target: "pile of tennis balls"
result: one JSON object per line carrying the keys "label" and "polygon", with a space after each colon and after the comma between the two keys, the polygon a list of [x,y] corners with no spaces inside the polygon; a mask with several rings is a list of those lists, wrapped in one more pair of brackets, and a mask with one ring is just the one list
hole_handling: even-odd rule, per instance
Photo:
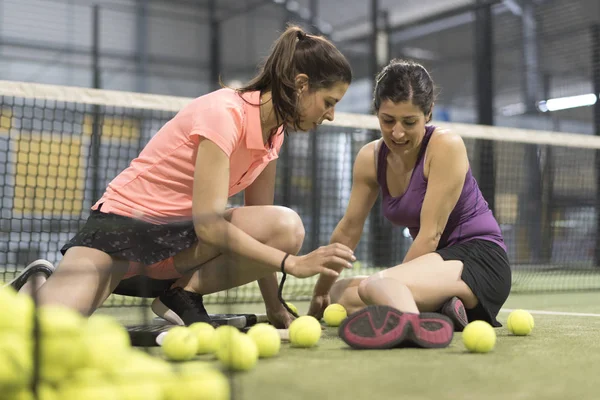
{"label": "pile of tennis balls", "polygon": [[[180,326],[170,329],[162,339],[161,344],[163,353],[169,361],[190,361],[198,355],[212,354],[228,369],[235,371],[246,371],[252,369],[257,363],[259,356],[266,357],[272,357],[278,353],[281,341],[277,330],[272,326],[265,324],[260,324],[252,327],[257,332],[262,329],[262,336],[255,342],[250,333],[244,334],[233,326],[223,325],[215,329],[211,324],[199,322],[186,327]],[[261,352],[259,354],[259,344]]]}
{"label": "pile of tennis balls", "polygon": [[[168,362],[131,347],[129,336],[125,328],[113,318],[105,315],[96,315],[86,319],[76,312],[60,306],[42,306],[36,310],[31,298],[18,294],[10,288],[0,288],[0,390],[3,400],[33,400],[34,396],[31,390],[34,373],[35,351],[38,355],[39,377],[37,388],[39,400],[96,400],[105,399],[122,400],[229,399],[230,390],[228,381],[221,371],[207,366],[176,371]],[[37,317],[38,335],[34,335]]]}
{"label": "pile of tennis balls", "polygon": [[[183,362],[192,360],[198,355],[213,355],[225,369],[233,371],[248,371],[255,367],[259,359],[271,358],[279,354],[282,342],[279,331],[271,325],[266,323],[260,323],[253,326],[245,334],[233,326],[225,325],[215,328],[208,323],[198,322],[187,327],[179,326],[171,329],[158,339],[165,358],[171,361]],[[300,316],[289,325],[289,340],[292,347],[303,348],[310,348],[316,346],[320,339],[322,331],[321,324],[313,316]],[[291,309],[295,309],[292,303],[287,303]]]}
{"label": "pile of tennis balls", "polygon": [[[495,347],[496,339],[496,333],[493,327],[485,321],[478,320],[470,323],[466,326],[462,334],[462,340],[467,350],[474,353],[486,353],[490,351]],[[507,322],[507,327],[510,333],[516,336],[525,336],[530,334],[534,327],[534,320],[532,315],[528,312],[522,309],[518,309],[511,312],[508,317]]]}

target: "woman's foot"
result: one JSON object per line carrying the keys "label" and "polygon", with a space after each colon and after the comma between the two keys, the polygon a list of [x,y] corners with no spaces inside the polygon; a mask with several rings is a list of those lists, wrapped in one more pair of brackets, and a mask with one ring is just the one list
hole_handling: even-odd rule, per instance
{"label": "woman's foot", "polygon": [[202,295],[193,292],[187,291],[180,287],[176,287],[167,290],[152,302],[151,308],[155,314],[175,325],[190,325],[196,322],[206,322],[210,324],[211,320],[203,304]]}
{"label": "woman's foot", "polygon": [[386,349],[404,346],[415,346],[425,348],[440,348],[447,347],[452,340],[454,329],[452,321],[446,316],[435,313],[403,313],[389,306],[369,306],[352,314],[343,322],[339,329],[339,336],[350,346],[357,349]]}
{"label": "woman's foot", "polygon": [[452,297],[442,306],[439,312],[440,313],[450,318],[454,324],[454,328],[455,332],[462,332],[468,323],[467,313],[463,303],[458,297]]}

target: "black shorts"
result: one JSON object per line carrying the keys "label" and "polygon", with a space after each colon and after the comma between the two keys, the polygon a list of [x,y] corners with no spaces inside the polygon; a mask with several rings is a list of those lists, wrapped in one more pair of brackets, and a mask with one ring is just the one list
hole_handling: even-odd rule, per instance
{"label": "black shorts", "polygon": [[473,309],[466,309],[469,321],[476,320],[485,320],[495,327],[503,326],[496,319],[497,315],[510,293],[512,282],[510,266],[506,252],[497,244],[486,240],[477,239],[441,249],[435,251],[445,260],[459,260],[463,262],[462,280],[468,285],[479,301],[478,305]]}
{"label": "black shorts", "polygon": [[116,214],[100,212],[100,208],[91,212],[85,224],[73,238],[60,249],[63,256],[69,248],[77,246],[90,247],[104,252],[118,258],[150,265],[173,256],[178,253],[195,245],[198,240],[192,221],[188,221],[161,225],[148,223],[137,219],[121,216]]}

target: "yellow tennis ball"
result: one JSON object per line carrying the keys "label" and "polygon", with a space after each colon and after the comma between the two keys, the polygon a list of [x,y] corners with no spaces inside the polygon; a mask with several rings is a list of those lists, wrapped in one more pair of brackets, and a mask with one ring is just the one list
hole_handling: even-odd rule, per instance
{"label": "yellow tennis ball", "polygon": [[167,379],[174,377],[170,364],[159,358],[151,356],[138,350],[130,349],[126,354],[118,368],[111,369],[108,377],[114,385],[119,395],[118,400],[163,400],[163,388]]}
{"label": "yellow tennis ball", "polygon": [[292,303],[288,302],[286,302],[287,307],[297,315],[299,315],[297,307]]}
{"label": "yellow tennis ball", "polygon": [[34,396],[33,392],[27,387],[24,387],[17,390],[12,390],[4,393],[2,398],[5,400],[37,400]]}
{"label": "yellow tennis ball", "polygon": [[200,399],[223,400],[229,400],[230,396],[230,385],[228,380],[222,372],[210,367],[201,366],[200,368],[186,368],[177,374],[176,379],[166,386],[164,392],[164,400]]}
{"label": "yellow tennis ball", "polygon": [[99,379],[95,381],[87,380],[68,380],[60,386],[58,397],[63,400],[82,400],[80,399],[93,400],[120,399],[118,391],[115,385],[104,379]]}
{"label": "yellow tennis ball", "polygon": [[59,400],[57,394],[55,390],[52,386],[42,383],[38,385],[38,392],[36,398],[31,390],[30,391],[29,385],[18,389],[18,390],[6,392],[4,393],[2,398],[5,400]]}
{"label": "yellow tennis ball", "polygon": [[493,327],[487,322],[481,320],[477,320],[468,324],[464,329],[462,335],[463,342],[466,348],[471,352],[482,353],[486,353],[490,351],[494,348],[496,341],[496,333]]}
{"label": "yellow tennis ball", "polygon": [[109,375],[110,379],[117,382],[122,381],[129,382],[147,378],[157,382],[161,382],[166,379],[170,379],[174,377],[172,364],[160,358],[152,356],[138,349],[131,349],[128,353],[120,367],[111,371]]}
{"label": "yellow tennis ball", "polygon": [[237,371],[248,371],[256,365],[258,358],[258,350],[256,345],[254,342],[247,334],[239,333],[236,335],[232,335],[229,341],[221,342],[220,346],[216,351],[216,357],[223,365],[232,370]]}
{"label": "yellow tennis ball", "polygon": [[86,362],[87,353],[83,333],[86,321],[80,314],[73,310],[62,306],[43,306],[38,309],[38,316],[40,332],[40,369],[41,377],[51,383],[58,383],[65,379],[71,372],[83,367]]}
{"label": "yellow tennis ball", "polygon": [[534,320],[532,315],[528,312],[524,310],[520,309],[519,310],[515,310],[510,313],[507,320],[507,327],[509,331],[515,335],[520,336],[528,335],[534,327]]}
{"label": "yellow tennis ball", "polygon": [[34,305],[32,300],[29,296],[23,295],[18,295],[16,291],[10,287],[0,288],[0,310],[3,310],[0,314],[0,332],[12,331],[22,335],[31,335],[34,319]]}
{"label": "yellow tennis ball", "polygon": [[[154,357],[141,350],[134,348],[129,350],[125,358],[119,368],[110,371],[109,379],[114,383],[120,396],[117,400],[164,400],[163,392],[175,379],[174,368],[172,364],[159,357]],[[182,363],[177,365],[184,365],[188,363]]]}
{"label": "yellow tennis ball", "polygon": [[258,349],[259,357],[262,358],[269,358],[278,354],[281,346],[281,339],[279,333],[276,328],[271,325],[265,323],[261,323],[251,327],[247,334],[255,343]]}
{"label": "yellow tennis ball", "polygon": [[157,379],[157,376],[138,375],[134,377],[130,375],[129,379],[122,377],[112,380],[119,395],[118,400],[163,400],[163,388],[161,380],[165,378]]}
{"label": "yellow tennis ball", "polygon": [[0,388],[10,388],[15,389],[28,385],[32,376],[33,369],[33,349],[31,341],[13,332],[0,332]]}
{"label": "yellow tennis ball", "polygon": [[347,312],[343,306],[339,304],[330,304],[325,310],[323,316],[324,321],[328,326],[335,327],[339,326],[342,322],[347,316]]}
{"label": "yellow tennis ball", "polygon": [[178,326],[169,330],[162,343],[162,349],[165,356],[172,361],[187,361],[193,358],[196,354],[198,343],[197,337],[189,328],[182,326]]}
{"label": "yellow tennis ball", "polygon": [[290,324],[289,329],[290,341],[293,346],[306,348],[315,346],[318,342],[321,336],[322,330],[320,323],[316,318],[306,315],[308,316],[302,316],[296,319]]}
{"label": "yellow tennis ball", "polygon": [[162,386],[159,383],[144,377],[140,377],[137,381],[123,381],[115,382],[115,388],[118,394],[118,400],[163,400]]}
{"label": "yellow tennis ball", "polygon": [[215,329],[215,352],[222,346],[227,344],[232,341],[234,337],[242,333],[235,327],[228,325],[221,325]]}
{"label": "yellow tennis ball", "polygon": [[201,355],[206,354],[214,353],[216,349],[217,343],[217,337],[214,326],[204,322],[198,322],[189,326],[189,328],[196,336],[198,341],[197,354]]}
{"label": "yellow tennis ball", "polygon": [[86,363],[87,367],[107,370],[117,368],[121,364],[131,348],[130,338],[126,329],[112,317],[107,315],[97,314],[89,318],[84,329],[84,340],[87,352]]}

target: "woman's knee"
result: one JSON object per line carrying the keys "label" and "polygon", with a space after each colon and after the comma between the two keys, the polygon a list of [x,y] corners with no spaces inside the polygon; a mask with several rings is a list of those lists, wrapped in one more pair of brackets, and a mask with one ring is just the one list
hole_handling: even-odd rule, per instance
{"label": "woman's knee", "polygon": [[271,237],[271,242],[281,250],[293,254],[297,254],[300,250],[304,241],[305,233],[304,226],[300,217],[296,212],[288,208],[282,207],[278,207],[277,217],[271,222],[268,223],[272,226]]}
{"label": "woman's knee", "polygon": [[338,279],[332,286],[329,292],[330,294],[330,299],[332,303],[340,303],[344,301],[344,299],[348,297],[347,294],[351,291],[356,291],[358,286],[362,280],[366,279],[366,276],[357,276],[353,277]]}
{"label": "woman's knee", "polygon": [[349,314],[362,308],[366,305],[360,298],[358,294],[358,287],[361,282],[367,278],[367,276],[358,276],[354,277],[341,279],[335,282],[330,291],[330,300],[332,304],[336,303],[341,305],[346,309]]}
{"label": "woman's knee", "polygon": [[407,283],[397,279],[394,277],[389,277],[382,273],[377,273],[377,274],[370,276],[362,281],[358,286],[358,294],[363,302],[367,304],[373,304],[373,298],[378,297],[377,294],[384,290],[392,290],[395,292],[411,293],[413,291],[413,287]]}
{"label": "woman's knee", "polygon": [[279,249],[288,253],[295,254],[300,250],[303,242],[305,233],[302,221],[298,214],[292,210],[288,208],[280,206],[252,206],[235,209],[228,212],[227,219],[233,224],[260,242]]}
{"label": "woman's knee", "polygon": [[373,289],[373,287],[380,278],[376,276],[371,276],[367,278],[362,280],[359,284],[357,290],[359,296],[362,301],[368,304],[370,303],[371,296],[371,292]]}

